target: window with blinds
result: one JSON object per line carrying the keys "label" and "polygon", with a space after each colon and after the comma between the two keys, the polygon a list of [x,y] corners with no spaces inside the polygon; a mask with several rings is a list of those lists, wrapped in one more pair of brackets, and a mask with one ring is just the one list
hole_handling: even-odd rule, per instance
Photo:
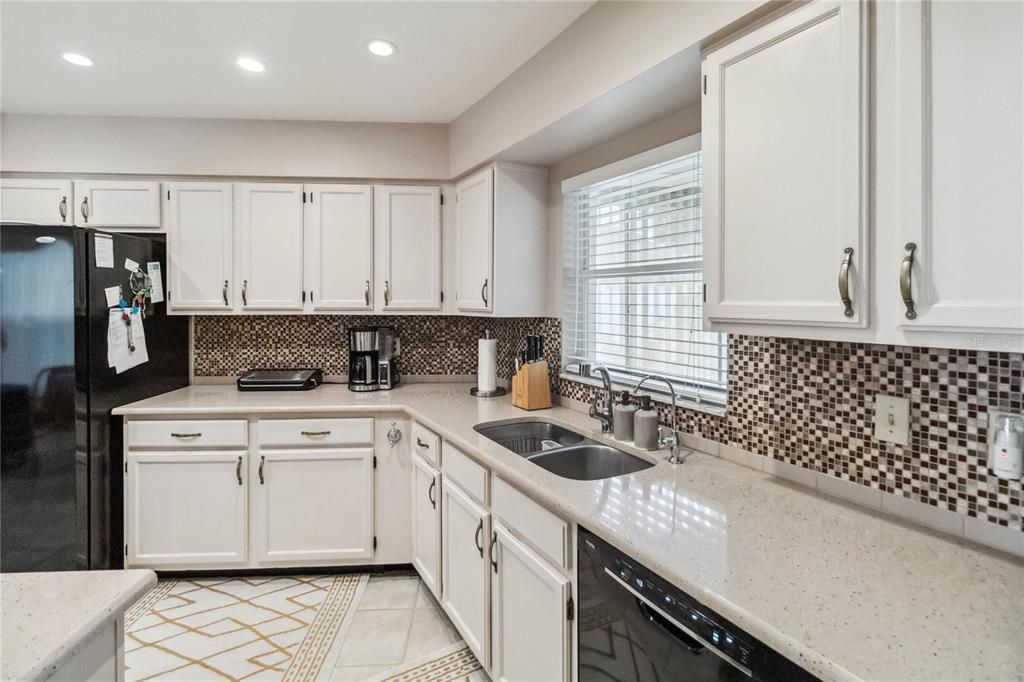
{"label": "window with blinds", "polygon": [[702,330],[703,305],[701,209],[702,184],[701,151],[697,151],[647,168],[570,190],[564,196],[565,215],[563,335],[563,367],[567,372],[590,376],[590,367],[603,364],[617,381],[632,384],[642,375],[659,374],[671,380],[678,394],[696,402],[725,405],[727,373],[727,335]]}

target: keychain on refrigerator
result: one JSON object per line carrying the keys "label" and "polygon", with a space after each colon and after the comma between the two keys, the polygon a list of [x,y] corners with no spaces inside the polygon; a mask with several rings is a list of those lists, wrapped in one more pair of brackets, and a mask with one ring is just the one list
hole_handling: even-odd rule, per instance
{"label": "keychain on refrigerator", "polygon": [[141,314],[141,318],[145,320],[146,300],[152,297],[152,281],[148,274],[140,269],[136,269],[130,276],[129,285],[133,295],[133,304]]}
{"label": "keychain on refrigerator", "polygon": [[121,319],[126,323],[127,341],[129,352],[134,352],[136,349],[133,341],[131,324],[131,316],[139,312],[138,306],[133,306],[129,308],[128,302],[123,299],[119,303],[119,307],[121,310]]}

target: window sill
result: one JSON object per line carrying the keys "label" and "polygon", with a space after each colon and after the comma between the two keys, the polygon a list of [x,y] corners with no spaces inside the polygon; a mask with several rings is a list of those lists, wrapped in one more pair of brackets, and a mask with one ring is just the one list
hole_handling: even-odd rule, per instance
{"label": "window sill", "polygon": [[[699,403],[690,398],[677,396],[675,403],[677,407],[717,416],[726,416],[726,407],[707,403]],[[602,380],[570,373],[563,372],[559,374],[559,378],[595,387],[603,387]],[[648,391],[642,388],[638,395],[649,395],[654,402],[668,405],[671,401],[670,396],[657,392]],[[612,380],[613,390],[632,390],[635,384]]]}

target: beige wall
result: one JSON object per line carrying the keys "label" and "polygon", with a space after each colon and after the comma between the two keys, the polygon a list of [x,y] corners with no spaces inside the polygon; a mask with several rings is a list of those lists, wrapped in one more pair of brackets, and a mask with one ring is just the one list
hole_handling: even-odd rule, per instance
{"label": "beige wall", "polygon": [[620,136],[560,162],[551,167],[549,175],[548,238],[548,279],[547,314],[551,317],[561,317],[563,230],[563,206],[561,184],[563,180],[699,132],[701,128],[700,109],[699,105],[684,110],[648,125]]}
{"label": "beige wall", "polygon": [[0,170],[22,172],[227,176],[444,180],[448,178],[448,136],[447,125],[162,118],[68,116],[4,114],[0,119]]}
{"label": "beige wall", "polygon": [[683,2],[602,2],[595,5],[515,72],[455,120],[450,126],[451,176],[456,177],[500,153],[691,46],[701,44],[728,25],[765,6],[763,0],[698,0]]}

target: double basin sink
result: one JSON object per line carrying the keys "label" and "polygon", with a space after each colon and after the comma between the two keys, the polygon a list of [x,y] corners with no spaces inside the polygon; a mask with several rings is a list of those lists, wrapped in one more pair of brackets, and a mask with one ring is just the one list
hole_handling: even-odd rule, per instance
{"label": "double basin sink", "polygon": [[579,480],[598,480],[636,472],[654,466],[650,462],[613,447],[599,443],[558,425],[540,421],[519,422],[492,422],[480,424],[474,427],[477,432],[531,462],[561,477]]}

